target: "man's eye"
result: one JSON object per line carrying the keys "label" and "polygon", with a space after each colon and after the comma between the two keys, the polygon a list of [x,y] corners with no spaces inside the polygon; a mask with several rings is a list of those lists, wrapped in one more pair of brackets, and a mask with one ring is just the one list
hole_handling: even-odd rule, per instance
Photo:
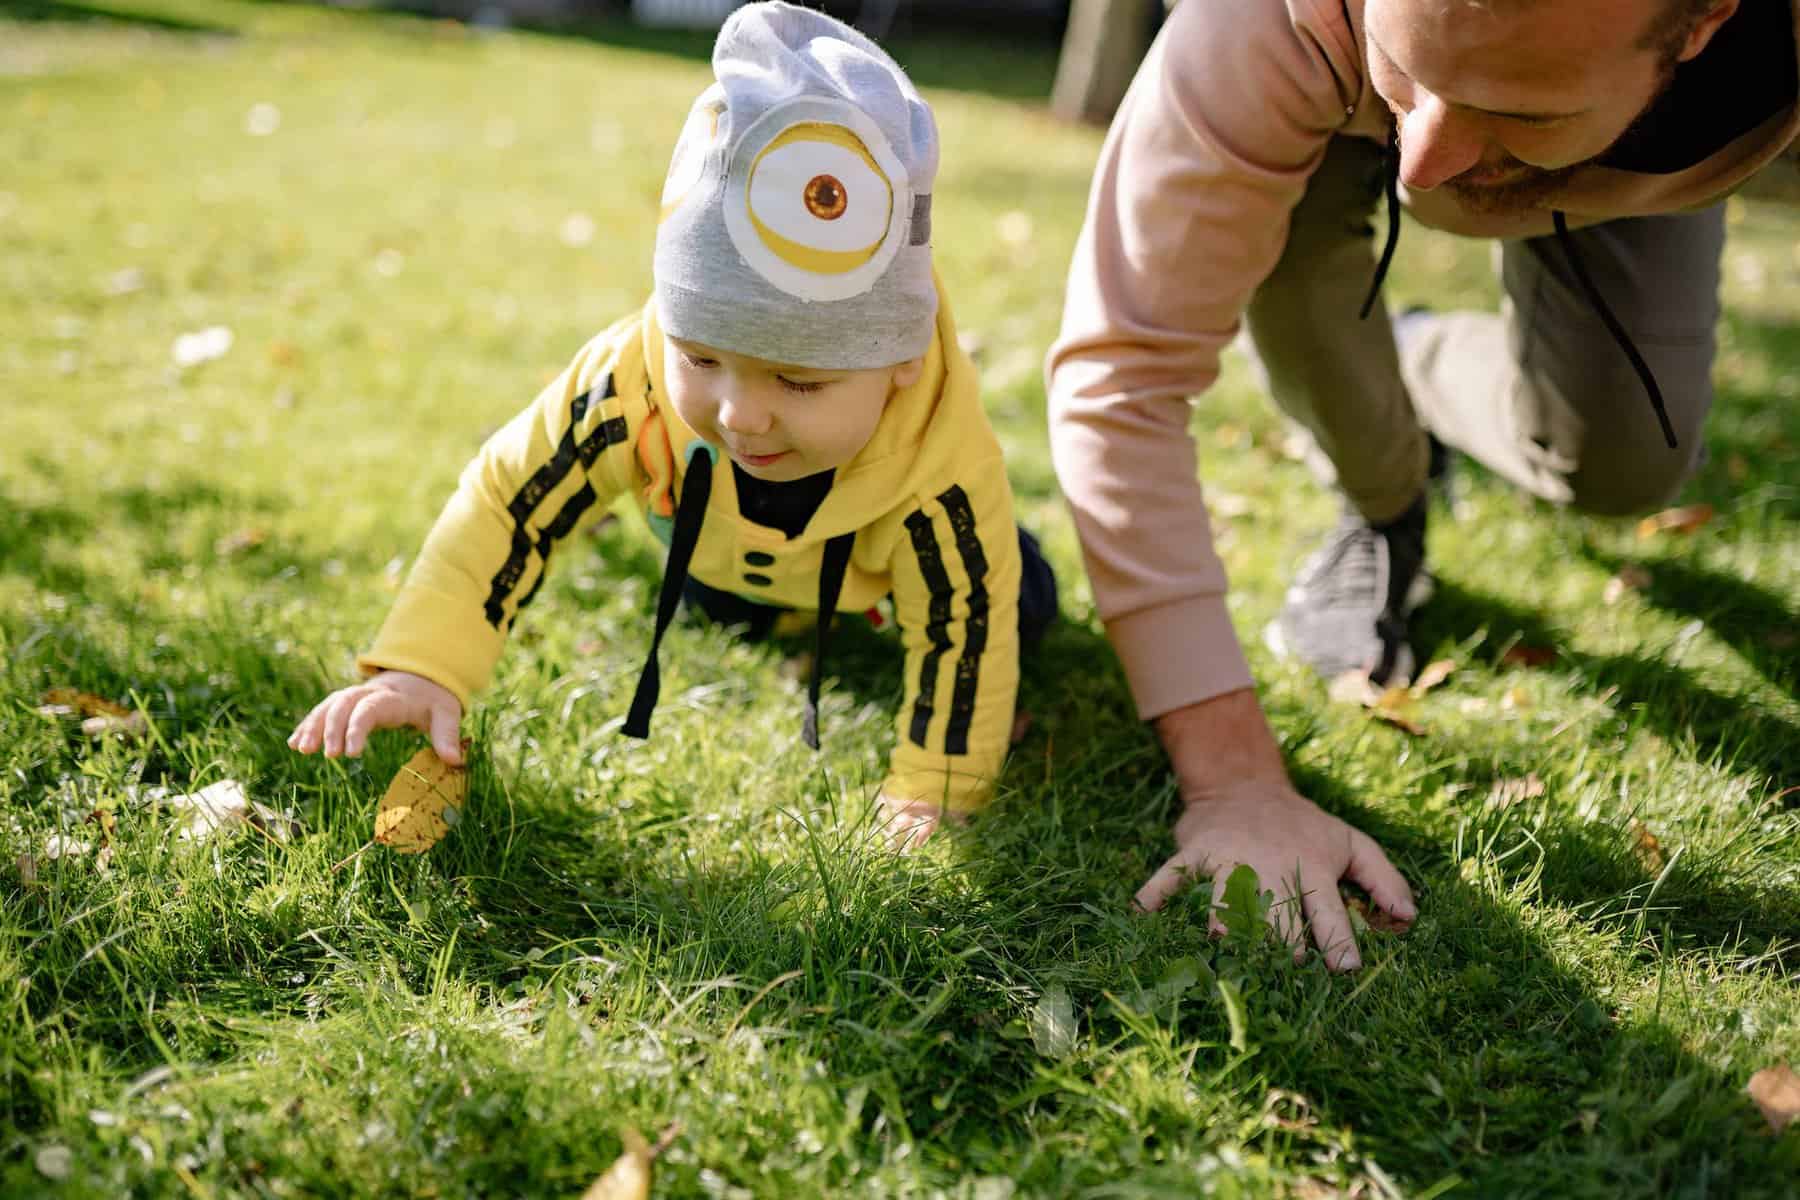
{"label": "man's eye", "polygon": [[716,360],[691,354],[684,351],[681,356],[688,366],[696,368],[709,368],[717,365]]}
{"label": "man's eye", "polygon": [[819,391],[827,385],[821,381],[799,381],[790,379],[786,377],[778,377],[781,384],[788,391],[798,393],[809,393]]}

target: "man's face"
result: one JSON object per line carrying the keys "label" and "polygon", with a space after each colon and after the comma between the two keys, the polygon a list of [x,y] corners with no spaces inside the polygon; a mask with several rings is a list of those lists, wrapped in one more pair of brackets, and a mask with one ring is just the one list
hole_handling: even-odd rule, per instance
{"label": "man's face", "polygon": [[1504,213],[1540,208],[1576,168],[1602,155],[1650,105],[1670,79],[1675,63],[1699,53],[1719,23],[1735,9],[1737,0],[1721,0],[1715,14],[1675,47],[1646,45],[1646,35],[1669,0],[1495,1],[1489,7],[1466,0],[1367,0],[1364,19],[1371,84],[1393,112],[1399,135],[1401,181],[1411,190],[1447,189],[1472,211]]}
{"label": "man's face", "polygon": [[671,401],[684,422],[705,440],[719,447],[754,477],[773,482],[792,481],[845,465],[869,443],[894,390],[910,386],[921,377],[922,359],[877,369],[827,370],[784,364],[665,336],[664,382]]}

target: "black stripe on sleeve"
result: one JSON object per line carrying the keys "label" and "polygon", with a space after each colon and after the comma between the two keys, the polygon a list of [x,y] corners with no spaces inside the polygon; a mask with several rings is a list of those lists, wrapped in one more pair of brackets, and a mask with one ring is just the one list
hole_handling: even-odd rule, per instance
{"label": "black stripe on sleeve", "polygon": [[929,593],[928,621],[925,632],[931,646],[921,662],[917,692],[909,732],[910,740],[924,748],[933,709],[938,661],[951,645],[947,630],[950,613],[952,590],[931,520],[923,511],[914,511],[904,522]]}
{"label": "black stripe on sleeve", "polygon": [[978,533],[976,515],[961,487],[953,486],[938,497],[945,509],[969,584],[964,645],[955,668],[954,684],[945,736],[945,752],[951,754],[966,754],[978,687],[981,658],[988,640],[989,597],[985,582],[989,566]]}
{"label": "black stripe on sleeve", "polygon": [[[626,439],[624,418],[613,418],[603,422],[585,439],[578,444],[574,433],[584,418],[595,393],[591,389],[572,399],[569,423],[553,455],[534,472],[506,507],[513,524],[508,556],[492,579],[484,610],[485,619],[496,630],[505,628],[504,604],[517,587],[527,567],[534,545],[526,526],[539,505],[566,478],[577,462],[589,468],[608,444]],[[570,515],[569,506],[582,499],[578,494],[552,523],[552,528],[568,515],[569,523],[562,533],[573,527],[574,520],[594,499],[591,488],[583,486],[589,497]],[[602,383],[602,399],[616,395],[610,372]],[[546,555],[552,540],[538,539],[539,555]]]}

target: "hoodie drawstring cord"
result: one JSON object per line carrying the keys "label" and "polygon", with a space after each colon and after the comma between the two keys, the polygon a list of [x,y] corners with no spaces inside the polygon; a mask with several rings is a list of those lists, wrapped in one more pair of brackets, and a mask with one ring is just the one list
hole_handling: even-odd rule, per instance
{"label": "hoodie drawstring cord", "polygon": [[1373,309],[1397,248],[1401,224],[1400,216],[1401,208],[1398,193],[1398,144],[1397,135],[1383,155],[1383,172],[1388,224],[1386,241],[1367,294],[1359,312],[1359,319],[1367,319]]}
{"label": "hoodie drawstring cord", "polygon": [[1617,318],[1610,309],[1588,273],[1568,229],[1565,214],[1555,210],[1552,215],[1556,235],[1571,270],[1582,287],[1589,302],[1601,319],[1615,342],[1625,354],[1648,395],[1669,448],[1677,448],[1678,442],[1660,389],[1649,366]]}
{"label": "hoodie drawstring cord", "polygon": [[816,751],[820,748],[818,729],[818,710],[821,686],[825,668],[829,632],[834,617],[856,535],[852,532],[833,536],[824,545],[819,582],[815,651],[803,721],[802,737],[808,747]]}
{"label": "hoodie drawstring cord", "polygon": [[648,658],[642,670],[623,730],[626,735],[641,739],[648,737],[650,718],[660,693],[660,673],[658,657],[661,642],[677,610],[709,500],[713,465],[712,456],[703,445],[695,445],[689,453],[687,472],[674,519],[668,558],[659,593],[655,627]]}
{"label": "hoodie drawstring cord", "polygon": [[[1555,235],[1569,265],[1591,307],[1599,317],[1614,341],[1625,354],[1646,392],[1668,446],[1673,450],[1678,444],[1661,390],[1648,364],[1592,280],[1569,232],[1565,213],[1554,209],[1552,216]],[[1387,204],[1388,228],[1386,241],[1366,297],[1359,313],[1359,319],[1366,319],[1372,311],[1396,251],[1400,232],[1400,204],[1398,194],[1398,154],[1395,140],[1384,155],[1384,187]]]}

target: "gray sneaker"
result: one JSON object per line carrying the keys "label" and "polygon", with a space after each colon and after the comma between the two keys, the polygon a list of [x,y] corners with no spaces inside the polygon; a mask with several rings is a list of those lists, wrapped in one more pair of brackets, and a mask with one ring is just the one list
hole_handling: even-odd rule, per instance
{"label": "gray sneaker", "polygon": [[1422,495],[1411,508],[1391,522],[1374,526],[1352,511],[1346,513],[1324,545],[1305,561],[1288,591],[1282,612],[1265,630],[1264,641],[1276,655],[1299,658],[1328,680],[1351,671],[1366,671],[1373,682],[1383,685],[1404,684],[1412,678],[1416,659],[1407,641],[1409,616],[1430,597],[1434,584],[1424,565],[1426,498]]}

